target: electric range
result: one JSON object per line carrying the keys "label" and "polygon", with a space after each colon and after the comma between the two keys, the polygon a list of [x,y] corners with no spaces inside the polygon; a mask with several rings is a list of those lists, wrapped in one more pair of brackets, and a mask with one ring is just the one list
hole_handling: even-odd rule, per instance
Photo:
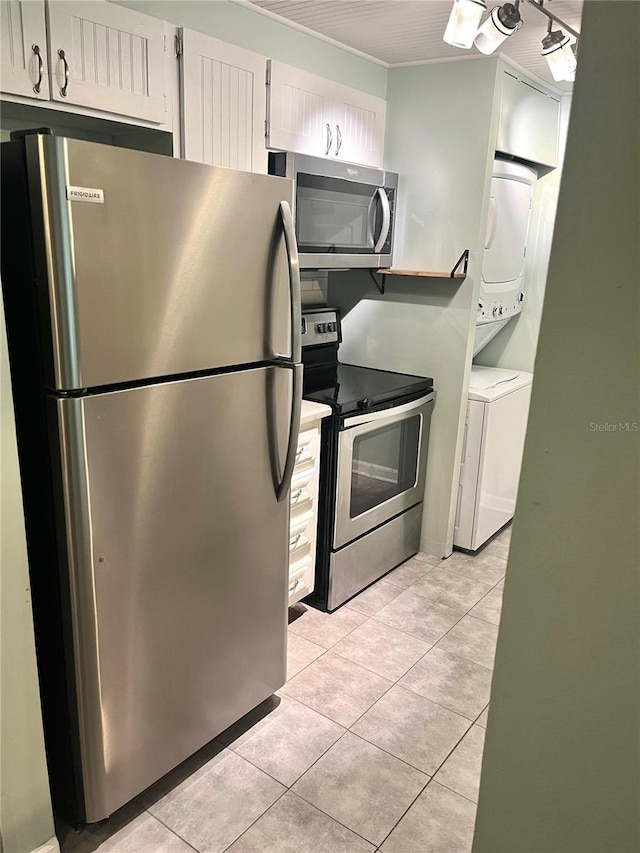
{"label": "electric range", "polygon": [[338,353],[341,336],[340,316],[336,309],[306,310],[302,320],[302,358],[304,366],[303,395],[306,399],[330,405],[334,414],[323,421],[322,436],[315,590],[305,601],[321,609],[332,611],[419,550],[420,534],[430,420],[435,398],[432,378],[339,363]]}

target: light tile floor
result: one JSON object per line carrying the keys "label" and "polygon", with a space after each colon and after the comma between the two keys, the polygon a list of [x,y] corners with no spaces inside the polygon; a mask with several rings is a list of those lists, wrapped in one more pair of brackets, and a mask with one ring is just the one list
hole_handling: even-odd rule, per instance
{"label": "light tile floor", "polygon": [[509,527],[475,556],[457,553],[444,562],[419,553],[332,615],[299,605],[292,609],[289,630],[289,680],[282,690],[102,826],[67,838],[63,851],[111,853],[339,853],[468,853],[471,847],[490,688],[510,534]]}

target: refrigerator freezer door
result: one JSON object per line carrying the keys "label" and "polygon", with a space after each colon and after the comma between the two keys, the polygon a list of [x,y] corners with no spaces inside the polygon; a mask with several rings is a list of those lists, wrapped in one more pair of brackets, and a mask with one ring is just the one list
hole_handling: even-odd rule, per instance
{"label": "refrigerator freezer door", "polygon": [[34,233],[43,235],[37,276],[47,279],[45,315],[50,311],[54,353],[47,384],[57,389],[87,388],[271,360],[276,355],[291,356],[290,328],[289,269],[279,202],[292,200],[292,183],[284,179],[226,169],[110,146],[50,136],[34,136],[26,139]]}
{"label": "refrigerator freezer door", "polygon": [[82,772],[87,822],[97,821],[113,812],[282,686],[285,680],[288,543],[288,501],[278,502],[276,493],[286,451],[292,370],[263,368],[72,399],[49,401],[57,409],[63,475]]}

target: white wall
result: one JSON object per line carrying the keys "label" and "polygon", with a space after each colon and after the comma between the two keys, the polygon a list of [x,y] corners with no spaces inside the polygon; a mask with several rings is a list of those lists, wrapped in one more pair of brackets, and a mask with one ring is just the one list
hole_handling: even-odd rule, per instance
{"label": "white wall", "polygon": [[475,363],[490,366],[508,368],[533,372],[541,320],[560,184],[571,102],[571,95],[562,97],[559,139],[559,167],[540,175],[535,190],[529,243],[530,249],[527,258],[525,288],[526,297],[522,312],[502,329],[476,357]]}
{"label": "white wall", "polygon": [[25,534],[3,308],[0,300],[0,408],[1,424],[0,441],[0,770],[0,848],[5,853],[27,853],[52,840],[51,852],[56,849],[45,755],[37,676]]}
{"label": "white wall", "polygon": [[482,250],[497,121],[497,104],[493,101],[498,60],[481,58],[459,62],[448,62],[389,70],[385,167],[399,172],[397,238],[393,264],[395,268],[450,271],[465,247],[471,250],[470,274],[462,284],[449,279],[387,278],[387,293],[381,297],[365,272],[330,274],[329,301],[343,309],[344,342],[340,352],[341,361],[433,377],[437,395],[430,438],[421,547],[429,553],[442,557],[451,553],[464,419],[479,282],[477,272]]}
{"label": "white wall", "polygon": [[[640,3],[585,2],[577,74],[539,344],[518,505],[508,565],[487,732],[474,847],[475,853],[636,853],[640,848],[640,702],[639,463],[640,415],[640,264],[638,260],[640,163]],[[617,427],[628,422],[631,432]]]}
{"label": "white wall", "polygon": [[247,6],[225,0],[119,0],[110,0],[118,4],[221,39],[323,76],[384,98],[387,84],[387,68],[363,58],[341,48],[264,15]]}

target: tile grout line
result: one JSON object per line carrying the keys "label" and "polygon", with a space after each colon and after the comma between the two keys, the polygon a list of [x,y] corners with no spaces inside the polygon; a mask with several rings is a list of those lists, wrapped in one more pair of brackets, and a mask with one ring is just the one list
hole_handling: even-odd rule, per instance
{"label": "tile grout line", "polygon": [[[160,818],[153,814],[146,808],[145,813],[149,815],[163,826],[174,835],[178,837],[182,841],[186,844],[197,853],[201,853],[201,851],[189,842],[184,838],[177,832],[169,826]],[[99,847],[97,852],[99,853]]]}

